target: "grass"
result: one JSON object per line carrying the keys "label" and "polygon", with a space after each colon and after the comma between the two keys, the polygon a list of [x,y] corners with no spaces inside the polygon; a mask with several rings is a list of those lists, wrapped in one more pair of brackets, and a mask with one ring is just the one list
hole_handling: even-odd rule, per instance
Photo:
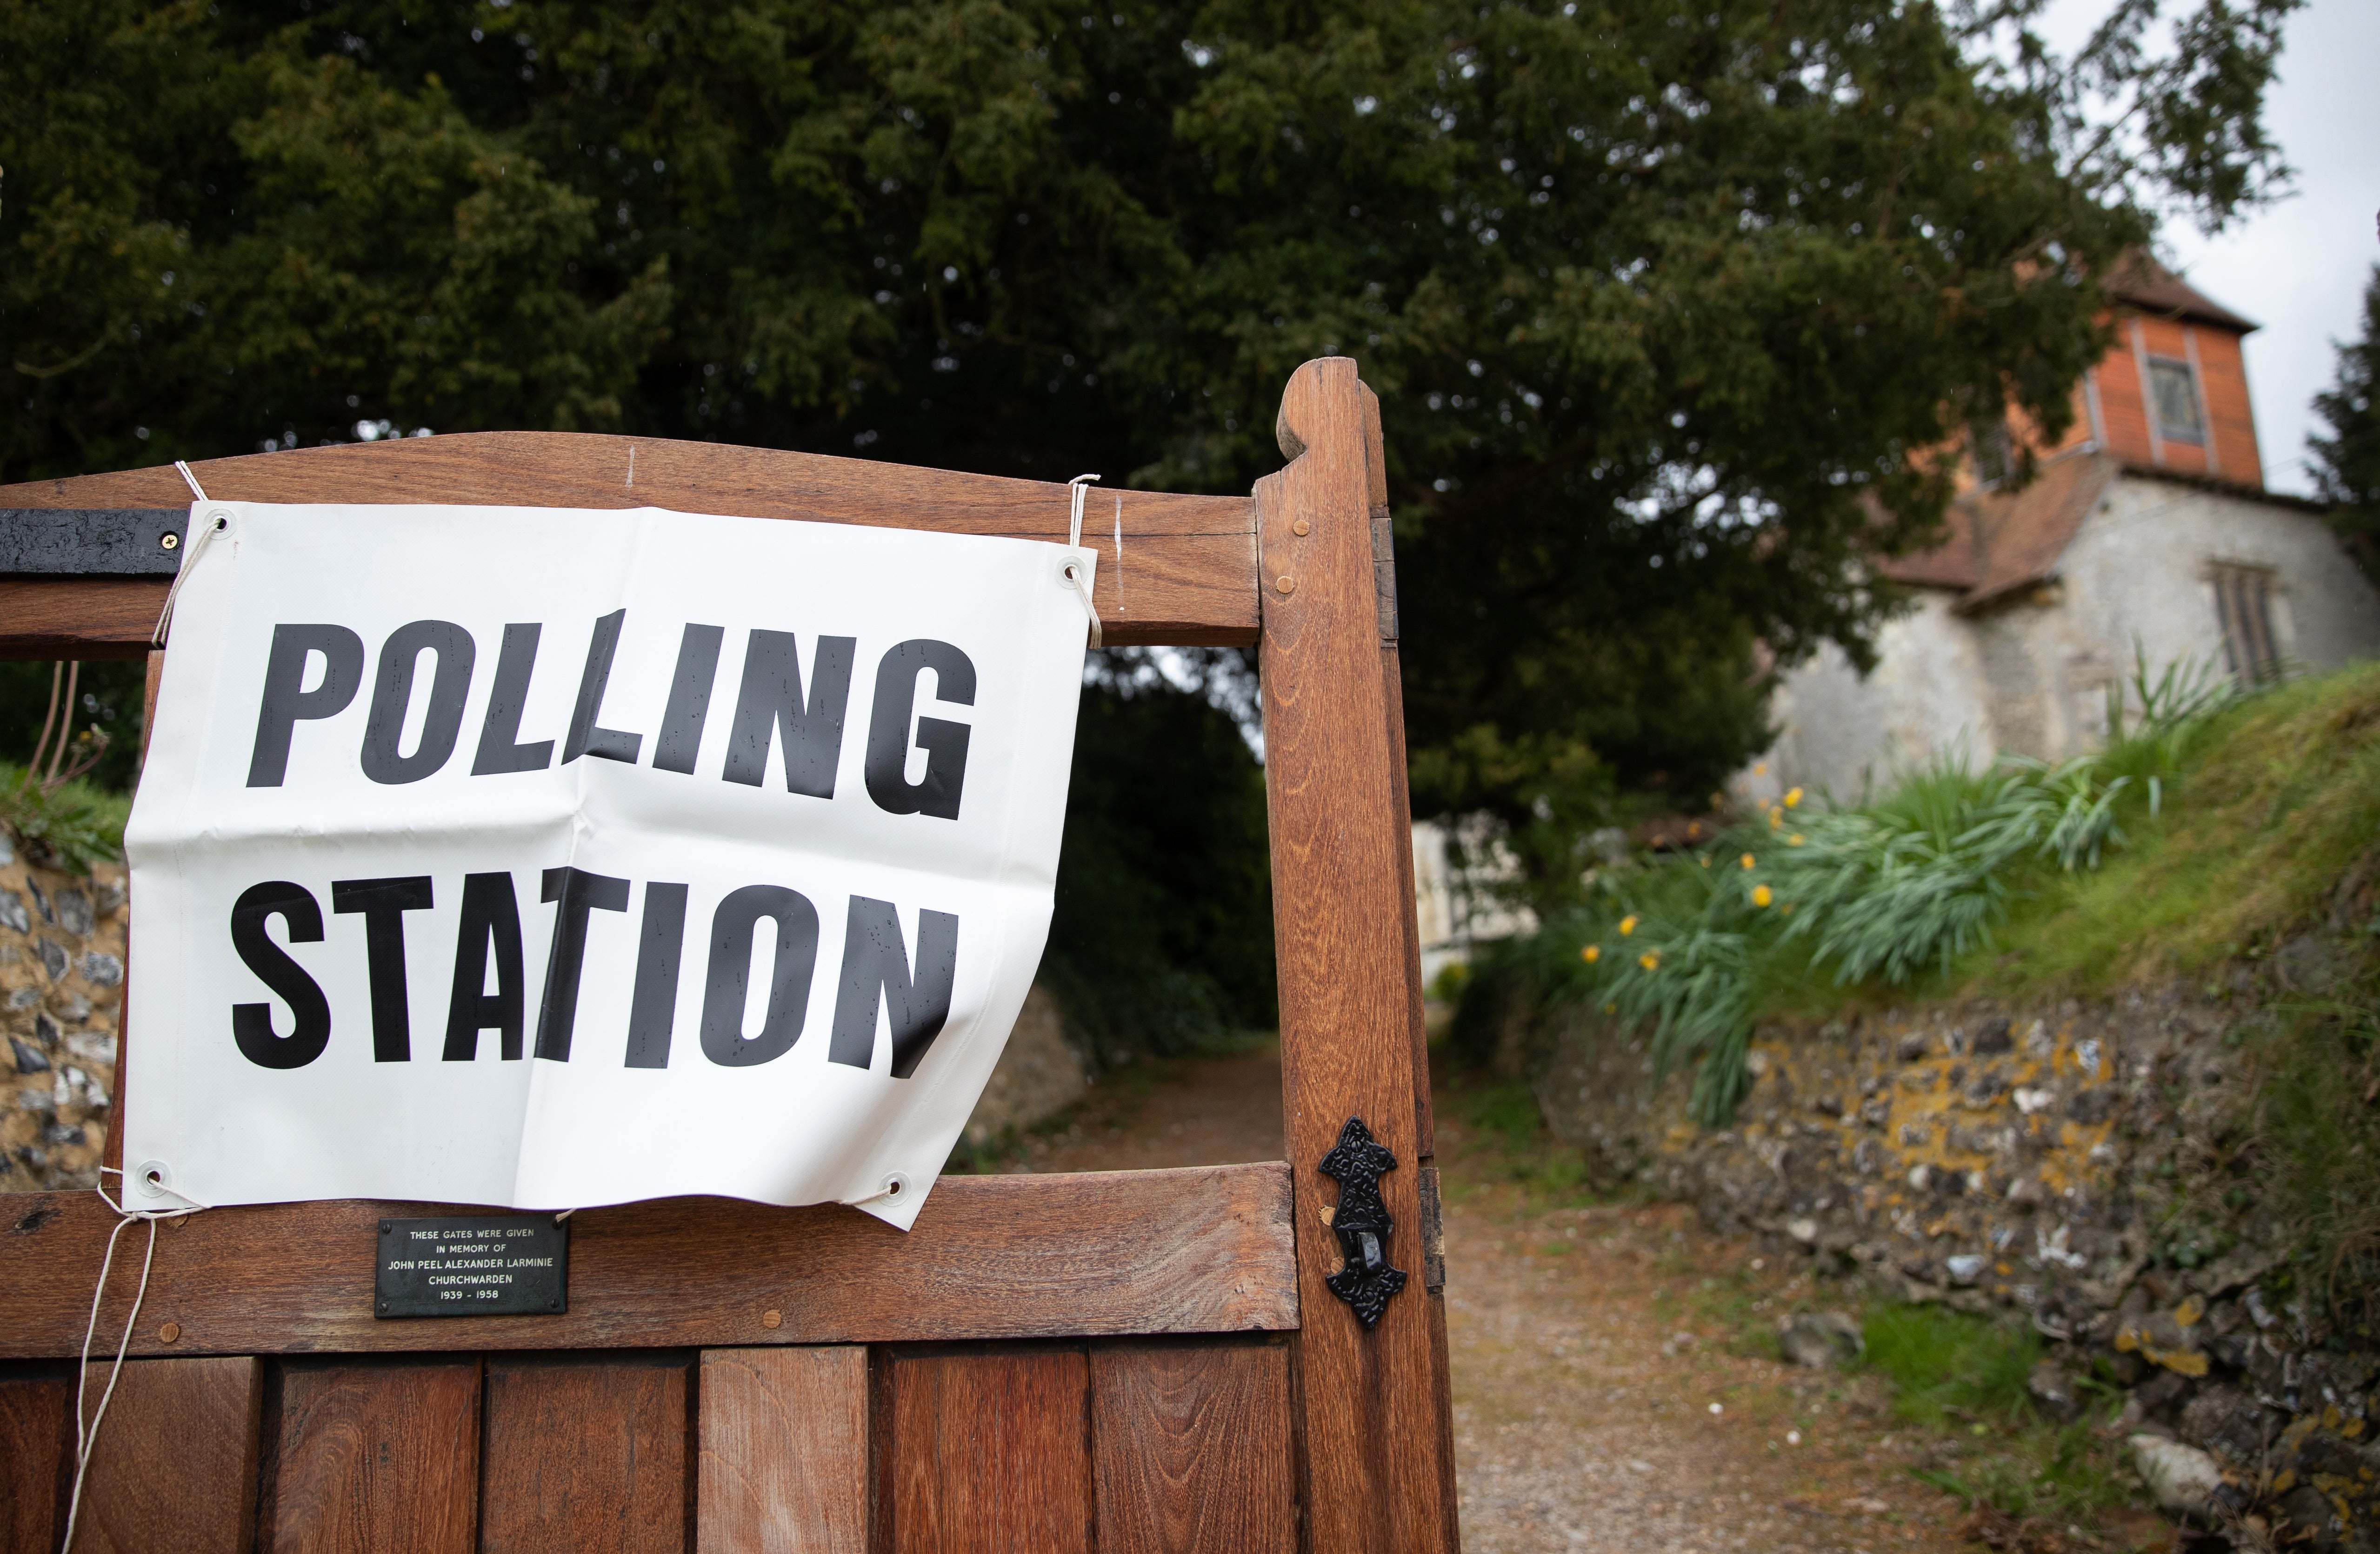
{"label": "grass", "polygon": [[[2325,676],[2289,683],[2216,714],[2183,769],[2171,806],[2096,873],[2042,880],[1996,934],[1996,947],[1953,966],[1949,980],[2006,996],[2104,992],[2147,978],[2200,973],[2229,961],[2265,954],[2286,934],[2326,918],[2343,884],[2380,870],[2380,663],[2367,663]],[[2367,911],[2362,921],[2339,925],[2371,937],[2380,926]]]}
{"label": "grass", "polygon": [[[2042,1341],[2031,1329],[1930,1305],[1891,1305],[1876,1309],[1863,1323],[1867,1350],[1863,1366],[1891,1382],[1897,1413],[1910,1423],[1949,1437],[1931,1465],[1913,1470],[1921,1480],[1974,1505],[1987,1505],[2010,1519],[2091,1526],[2108,1510],[2138,1501],[2141,1493],[2113,1442],[2094,1433],[2090,1417],[2064,1424],[2042,1415],[2026,1389],[2026,1379],[2044,1354]],[[2086,1383],[2094,1411],[2113,1410],[2121,1396],[2111,1385]]]}
{"label": "grass", "polygon": [[129,795],[108,792],[71,779],[52,788],[39,782],[28,783],[23,765],[0,761],[0,827],[22,854],[32,861],[87,875],[95,863],[115,861],[121,857],[124,828],[131,804]]}
{"label": "grass", "polygon": [[1451,1066],[1441,1068],[1440,1103],[1451,1102],[1454,1119],[1467,1135],[1458,1165],[1442,1172],[1442,1190],[1451,1201],[1466,1201],[1489,1184],[1511,1184],[1521,1189],[1523,1212],[1581,1207],[1617,1200],[1597,1191],[1588,1173],[1584,1153],[1556,1142],[1545,1125],[1536,1096],[1524,1083],[1498,1081],[1478,1071]]}
{"label": "grass", "polygon": [[[1597,1005],[1621,1026],[1649,1029],[1658,1065],[1694,1064],[1692,1114],[1706,1126],[1723,1124],[1750,1086],[1744,1062],[1754,1024],[1764,1015],[1841,1010],[1885,999],[1986,993],[2011,999],[2104,993],[2143,978],[2192,974],[2272,952],[2289,932],[2336,917],[2341,888],[2380,882],[2380,664],[2364,664],[2237,698],[2202,676],[2136,673],[2131,696],[2148,710],[2097,754],[2057,766],[2012,758],[1979,773],[1949,761],[1910,774],[1882,799],[1848,809],[1803,806],[1800,790],[1706,849],[1599,876],[1587,902],[1483,965],[1466,990],[1466,1007],[1526,985],[1536,999]],[[2380,910],[2365,903],[2354,928],[2380,946]]]}

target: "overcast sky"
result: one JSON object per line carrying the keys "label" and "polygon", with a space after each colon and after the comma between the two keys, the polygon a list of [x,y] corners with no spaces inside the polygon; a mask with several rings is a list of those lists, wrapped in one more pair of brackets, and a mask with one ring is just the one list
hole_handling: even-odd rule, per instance
{"label": "overcast sky", "polygon": [[[2362,293],[2380,255],[2374,226],[2380,198],[2380,6],[2374,0],[2314,0],[2288,23],[2278,86],[2268,104],[2267,123],[2297,174],[2294,194],[2208,238],[2187,222],[2169,222],[2162,236],[2167,256],[2207,297],[2265,326],[2246,341],[2247,364],[2267,486],[2273,490],[2312,494],[2302,460],[2307,431],[2316,426],[2310,402],[2336,375],[2334,341],[2359,334]],[[2043,30],[2069,52],[2108,8],[2107,0],[2062,0]]]}

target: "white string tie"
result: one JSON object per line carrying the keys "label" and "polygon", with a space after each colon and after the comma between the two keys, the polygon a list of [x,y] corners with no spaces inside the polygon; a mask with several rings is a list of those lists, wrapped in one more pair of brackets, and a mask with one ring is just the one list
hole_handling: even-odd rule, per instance
{"label": "white string tie", "polygon": [[[100,1429],[120,1374],[138,1321],[153,1263],[157,1221],[192,1215],[207,1208],[159,1180],[151,1184],[155,1192],[179,1198],[188,1207],[157,1210],[130,1210],[107,1196],[103,1182],[93,1190],[119,1218],[110,1236],[97,1282],[79,1360],[76,1398],[76,1470],[61,1549],[71,1549],[81,1495]],[[94,1338],[101,1302],[107,1283],[118,1238],[128,1225],[144,1220],[149,1224],[149,1235],[138,1286],[105,1390],[87,1427],[82,1421],[90,1354]],[[125,1175],[122,1170],[102,1166],[102,1174]]]}
{"label": "white string tie", "polygon": [[179,595],[199,559],[213,538],[227,528],[230,514],[221,511],[210,514],[202,525],[197,510],[210,501],[186,462],[176,459],[175,466],[195,496],[192,508],[189,542],[184,546],[181,561],[152,634],[152,646],[162,650],[166,644],[172,617]]}
{"label": "white string tie", "polygon": [[[1087,583],[1083,564],[1071,557],[1062,565],[1062,576],[1078,594],[1089,617],[1089,647],[1096,649],[1103,646],[1103,627]],[[1068,546],[1073,550],[1079,550],[1088,483],[1100,480],[1098,474],[1082,474],[1069,481],[1072,502]],[[1119,529],[1121,499],[1118,495]]]}

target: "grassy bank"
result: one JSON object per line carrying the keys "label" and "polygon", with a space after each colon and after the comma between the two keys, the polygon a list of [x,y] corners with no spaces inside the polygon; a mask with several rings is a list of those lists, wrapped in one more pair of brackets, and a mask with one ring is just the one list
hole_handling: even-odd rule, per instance
{"label": "grassy bank", "polygon": [[1986,995],[2016,1000],[2104,993],[2147,977],[2190,977],[2275,953],[2293,934],[2317,929],[2368,949],[2380,922],[2371,897],[2380,881],[2380,665],[2368,664],[2240,698],[2177,674],[2136,679],[2131,704],[2145,709],[2098,754],[2059,765],[2011,759],[1980,773],[1949,763],[1910,775],[1880,800],[1835,809],[1794,791],[1759,818],[1722,832],[1707,846],[1599,872],[1582,904],[1488,958],[1467,994],[1464,1025],[1476,1033],[1484,1006],[1514,996],[1595,1007],[1624,1026],[1649,1028],[1659,1066],[1694,1065],[1694,1114],[1708,1125],[1726,1121],[1743,1091],[1749,1035],[1758,1019],[1921,999]]}

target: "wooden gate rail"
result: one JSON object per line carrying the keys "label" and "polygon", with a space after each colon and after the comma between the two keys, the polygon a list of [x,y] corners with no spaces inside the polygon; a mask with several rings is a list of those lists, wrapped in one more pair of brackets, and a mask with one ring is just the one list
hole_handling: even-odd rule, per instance
{"label": "wooden gate rail", "polygon": [[[209,495],[227,501],[667,509],[1063,541],[1072,501],[1064,485],[723,444],[583,434],[488,431],[204,460],[191,467]],[[1082,540],[1100,553],[1093,588],[1109,645],[1250,645],[1257,636],[1255,529],[1250,499],[1099,488],[1089,505]],[[0,577],[0,658],[138,658],[146,652],[170,577],[33,578]],[[174,468],[164,467],[0,487],[0,509],[150,509],[182,516],[191,493]],[[1123,498],[1123,555],[1117,565],[1115,500]]]}
{"label": "wooden gate rail", "polygon": [[[464,1208],[349,1200],[220,1208],[164,1223],[131,1353],[143,1355],[893,1342],[1176,1332],[1284,1331],[1298,1323],[1286,1163],[1058,1175],[947,1177],[936,1184],[910,1233],[835,1206],[789,1209],[721,1198],[678,1198],[580,1210],[574,1215],[567,1314],[381,1320],[372,1312],[378,1220]],[[67,1269],[95,1274],[115,1217],[90,1191],[0,1196],[1,1354],[30,1357],[78,1354],[91,1313],[90,1281],[58,1278]],[[114,1280],[99,1320],[111,1350],[130,1305],[132,1279]]]}

